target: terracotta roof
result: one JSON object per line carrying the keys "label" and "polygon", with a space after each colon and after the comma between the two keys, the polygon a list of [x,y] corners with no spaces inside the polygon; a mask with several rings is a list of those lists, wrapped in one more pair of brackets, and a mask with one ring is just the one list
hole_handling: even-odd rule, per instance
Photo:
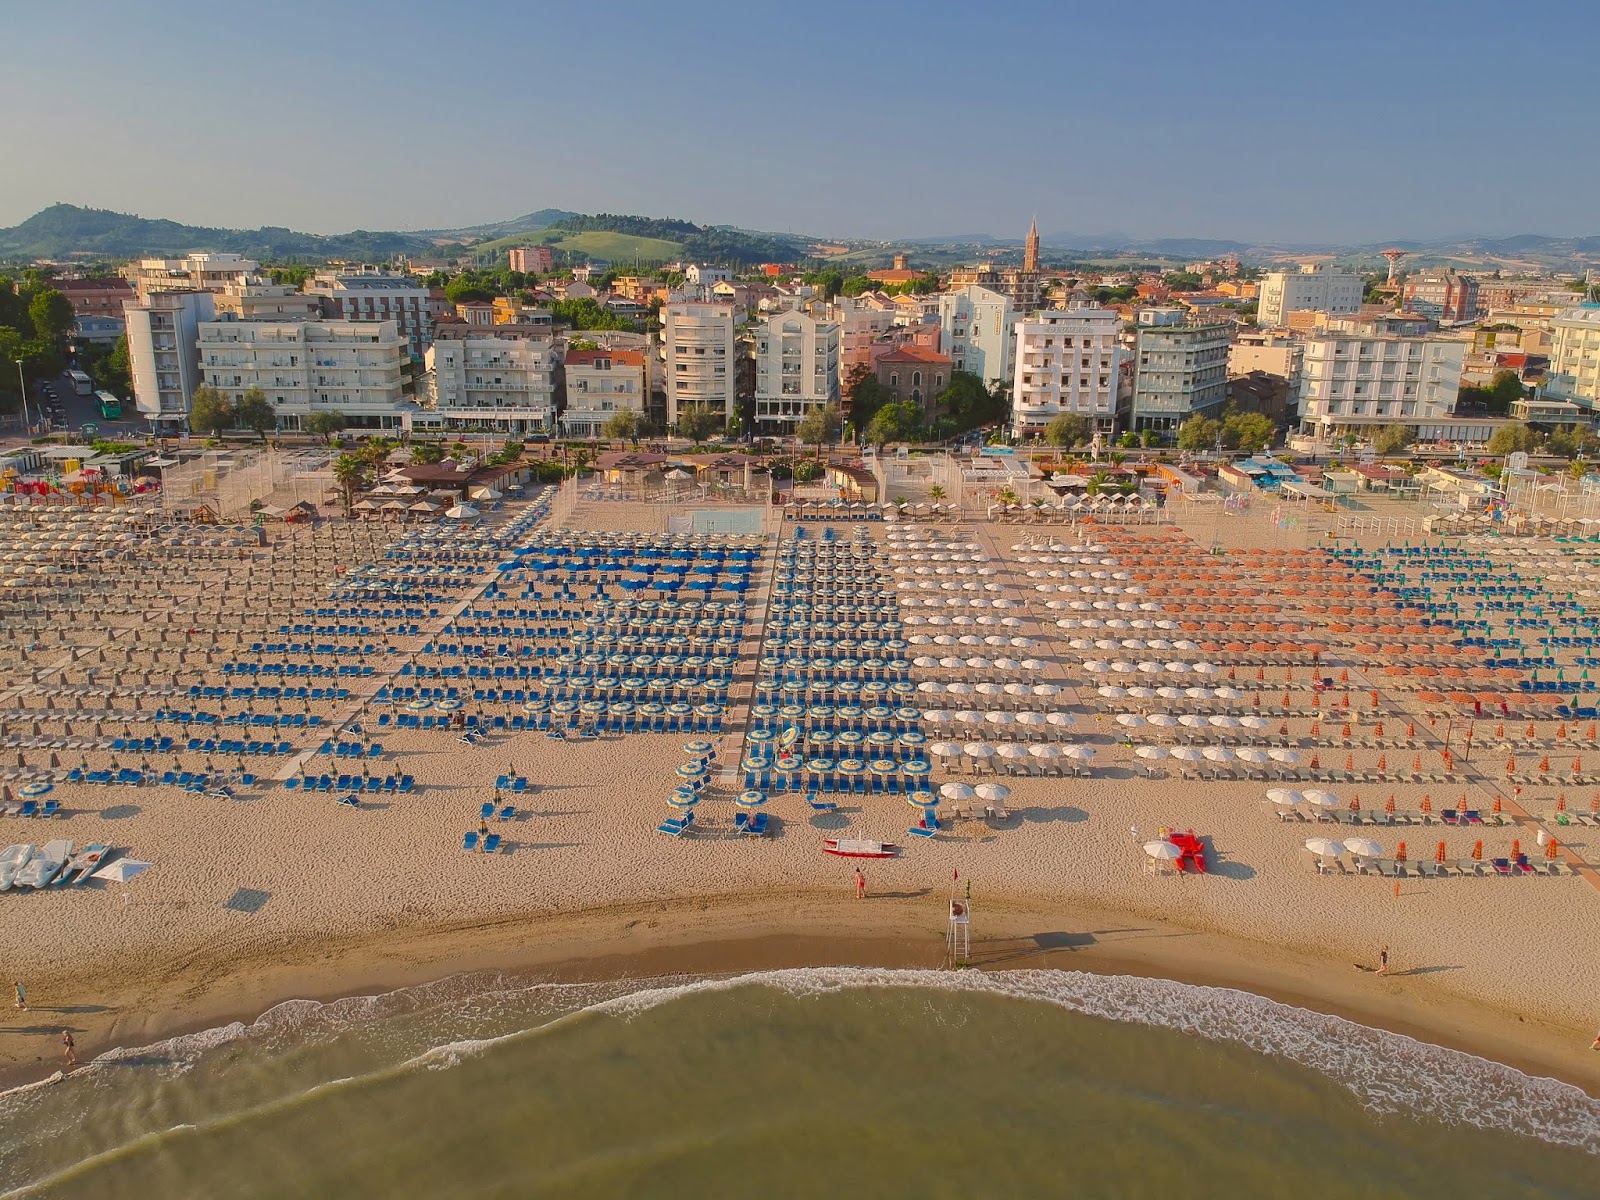
{"label": "terracotta roof", "polygon": [[926,347],[913,344],[904,344],[876,359],[880,363],[916,363],[932,365],[950,365],[952,361],[949,357]]}
{"label": "terracotta roof", "polygon": [[614,365],[629,366],[641,366],[643,362],[643,351],[634,349],[608,350],[604,349],[592,350],[583,349],[568,351],[565,361],[567,366],[591,366],[601,359],[610,359]]}

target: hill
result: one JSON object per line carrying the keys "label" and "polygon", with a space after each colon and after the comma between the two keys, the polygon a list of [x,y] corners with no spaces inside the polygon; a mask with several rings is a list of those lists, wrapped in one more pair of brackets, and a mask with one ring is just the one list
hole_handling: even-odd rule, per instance
{"label": "hill", "polygon": [[327,236],[301,233],[278,227],[243,230],[191,226],[171,221],[57,203],[16,226],[0,230],[0,259],[28,261],[40,258],[129,258],[145,255],[177,255],[194,251],[224,251],[270,260],[339,258],[380,259],[400,254],[420,254],[430,249],[430,240],[417,234],[363,231]]}

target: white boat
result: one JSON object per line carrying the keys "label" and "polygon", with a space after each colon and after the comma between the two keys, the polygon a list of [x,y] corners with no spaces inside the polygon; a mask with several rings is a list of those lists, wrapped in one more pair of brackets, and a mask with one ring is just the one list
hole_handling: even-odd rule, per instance
{"label": "white boat", "polygon": [[91,873],[103,863],[110,848],[103,844],[90,844],[78,853],[72,856],[57,881],[57,883],[79,885],[86,881]]}
{"label": "white boat", "polygon": [[31,887],[37,889],[48,886],[64,868],[73,851],[74,843],[66,839],[56,839],[45,844],[18,873],[14,885]]}
{"label": "white boat", "polygon": [[900,850],[896,844],[858,839],[825,839],[823,843],[824,853],[841,857],[884,859],[896,857]]}
{"label": "white boat", "polygon": [[34,856],[36,848],[33,844],[14,844],[0,851],[0,891],[8,890],[14,885],[16,876]]}

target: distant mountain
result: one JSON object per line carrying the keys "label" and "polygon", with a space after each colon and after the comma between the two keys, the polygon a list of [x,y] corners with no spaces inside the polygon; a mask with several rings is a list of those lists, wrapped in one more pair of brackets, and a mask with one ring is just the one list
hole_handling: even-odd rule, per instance
{"label": "distant mountain", "polygon": [[58,203],[11,228],[0,229],[0,258],[27,261],[40,258],[129,258],[144,255],[177,255],[194,251],[232,252],[263,259],[387,258],[399,254],[420,254],[431,248],[430,240],[416,234],[360,231],[330,236],[301,233],[278,227],[242,230],[201,227]]}
{"label": "distant mountain", "polygon": [[507,221],[457,228],[419,231],[419,235],[434,239],[489,240],[538,232],[580,215],[574,212],[552,208],[547,208]]}

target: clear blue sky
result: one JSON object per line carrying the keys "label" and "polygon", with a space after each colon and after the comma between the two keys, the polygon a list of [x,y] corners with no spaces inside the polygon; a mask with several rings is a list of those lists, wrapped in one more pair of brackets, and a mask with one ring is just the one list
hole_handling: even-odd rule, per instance
{"label": "clear blue sky", "polygon": [[1600,234],[1594,69],[1600,6],[1590,3],[1253,3],[1147,0],[1143,3],[700,3],[428,2],[52,2],[7,5],[0,34],[0,226],[61,201],[217,226],[281,225],[315,232],[453,226],[507,218],[544,207],[639,213],[794,232],[882,238],[977,232],[1019,237],[1036,211],[1042,231],[1314,241],[1511,233]]}

